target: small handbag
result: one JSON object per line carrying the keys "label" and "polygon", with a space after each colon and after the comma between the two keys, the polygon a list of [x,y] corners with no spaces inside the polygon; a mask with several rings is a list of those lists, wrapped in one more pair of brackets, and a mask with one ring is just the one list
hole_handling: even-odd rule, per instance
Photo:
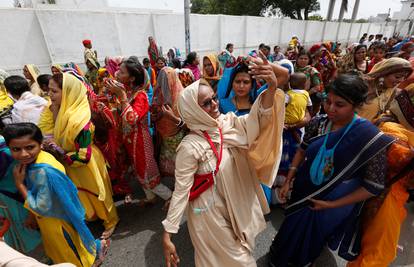
{"label": "small handbag", "polygon": [[206,131],[203,131],[203,133],[217,159],[216,167],[215,170],[209,173],[203,174],[195,174],[194,177],[194,182],[192,188],[190,189],[189,200],[190,201],[191,201],[197,198],[204,192],[214,185],[215,181],[215,176],[217,175],[222,157],[223,145],[223,138],[222,134],[221,129],[219,129],[220,137],[220,154],[218,154],[217,150],[212,141],[209,135]]}

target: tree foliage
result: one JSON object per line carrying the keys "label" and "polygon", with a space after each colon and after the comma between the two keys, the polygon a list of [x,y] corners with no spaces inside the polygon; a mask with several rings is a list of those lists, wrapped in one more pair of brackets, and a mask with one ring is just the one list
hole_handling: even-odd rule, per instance
{"label": "tree foliage", "polygon": [[192,0],[191,13],[210,14],[242,15],[259,16],[264,15],[266,11],[271,14],[278,14],[280,13],[293,19],[309,19],[309,13],[320,10],[320,5],[318,0],[245,0]]}
{"label": "tree foliage", "polygon": [[312,15],[308,17],[308,20],[318,21],[322,21],[324,20],[323,17],[317,14],[313,15]]}
{"label": "tree foliage", "polygon": [[208,14],[215,14],[238,15],[261,16],[263,11],[265,8],[265,0],[250,0],[246,1],[242,0],[192,0],[191,13]]}
{"label": "tree foliage", "polygon": [[[309,19],[309,13],[320,10],[320,5],[318,0],[265,0],[265,6],[270,7],[274,9],[279,9],[282,14],[289,17],[293,19],[298,19],[300,20],[305,19],[305,20]],[[303,17],[302,15],[303,12]]]}

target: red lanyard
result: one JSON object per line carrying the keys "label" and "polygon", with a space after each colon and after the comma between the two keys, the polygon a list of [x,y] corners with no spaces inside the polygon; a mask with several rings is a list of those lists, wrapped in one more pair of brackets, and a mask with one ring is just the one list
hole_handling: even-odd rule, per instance
{"label": "red lanyard", "polygon": [[216,175],[219,169],[219,166],[221,162],[222,157],[223,145],[223,138],[221,129],[219,127],[220,141],[220,154],[218,154],[217,150],[211,139],[211,138],[207,132],[205,131],[202,132],[209,143],[211,148],[217,159],[216,168],[214,172],[214,175]]}

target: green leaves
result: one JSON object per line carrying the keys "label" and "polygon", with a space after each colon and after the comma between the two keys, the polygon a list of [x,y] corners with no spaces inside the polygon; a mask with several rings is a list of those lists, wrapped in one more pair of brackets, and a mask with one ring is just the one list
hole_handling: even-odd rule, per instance
{"label": "green leaves", "polygon": [[280,14],[295,19],[308,19],[309,13],[320,10],[320,5],[318,0],[251,0],[247,1],[241,0],[192,0],[191,13],[208,14],[215,14],[238,15],[261,16],[268,14]]}

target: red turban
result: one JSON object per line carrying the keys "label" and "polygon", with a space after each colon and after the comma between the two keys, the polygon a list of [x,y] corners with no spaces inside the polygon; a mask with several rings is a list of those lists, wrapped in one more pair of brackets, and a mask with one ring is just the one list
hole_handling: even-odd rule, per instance
{"label": "red turban", "polygon": [[89,45],[91,44],[91,40],[86,39],[82,41],[82,42],[84,46]]}
{"label": "red turban", "polygon": [[401,48],[402,51],[406,51],[408,49],[412,46],[414,45],[414,42],[408,42],[404,44]]}
{"label": "red turban", "polygon": [[321,48],[321,44],[316,44],[312,46],[309,50],[310,54],[313,55]]}

